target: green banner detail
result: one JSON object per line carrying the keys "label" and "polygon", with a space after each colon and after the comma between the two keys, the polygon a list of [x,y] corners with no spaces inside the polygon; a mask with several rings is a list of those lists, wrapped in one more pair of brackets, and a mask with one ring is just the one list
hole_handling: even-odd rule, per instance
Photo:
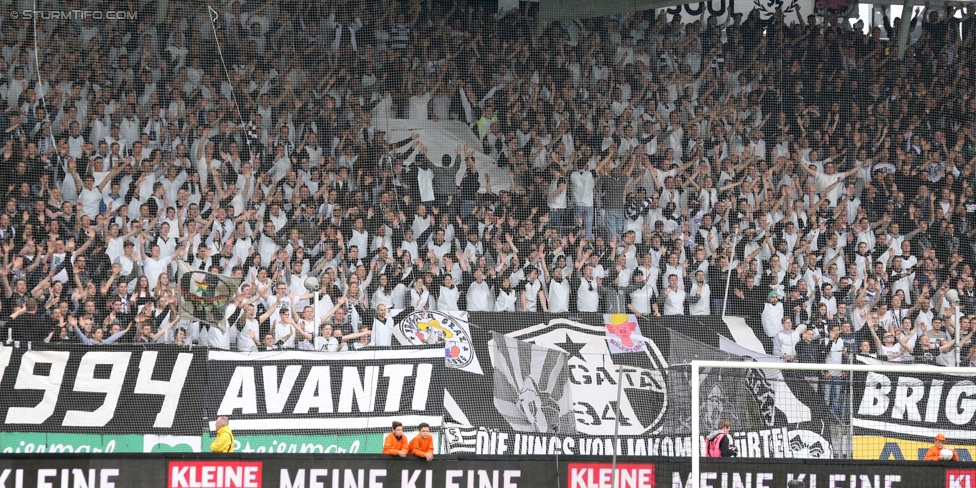
{"label": "green banner detail", "polygon": [[167,453],[172,452],[187,453],[200,451],[201,436],[134,435],[51,433],[0,432],[0,452],[5,453]]}
{"label": "green banner detail", "polygon": [[144,452],[144,435],[115,435],[40,433],[1,432],[0,437],[0,452],[5,453],[137,453]]}
{"label": "green banner detail", "polygon": [[[207,452],[213,439],[208,433],[201,436],[114,435],[86,434],[0,432],[0,453],[172,453]],[[378,453],[382,451],[385,434],[373,433],[358,435],[308,435],[304,436],[284,435],[235,436],[235,452],[281,453]]]}
{"label": "green banner detail", "polygon": [[[235,436],[235,443],[234,452],[283,453],[378,453],[382,452],[385,434],[369,434],[365,433],[360,435],[261,435]],[[203,438],[204,444],[204,450],[209,450],[209,445],[213,438],[206,434]]]}

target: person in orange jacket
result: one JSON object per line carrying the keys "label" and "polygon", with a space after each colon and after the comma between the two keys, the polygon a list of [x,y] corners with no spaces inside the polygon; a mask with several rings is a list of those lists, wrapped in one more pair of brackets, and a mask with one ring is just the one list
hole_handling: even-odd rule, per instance
{"label": "person in orange jacket", "polygon": [[419,434],[410,441],[409,446],[409,452],[414,455],[420,458],[426,459],[428,462],[433,460],[433,453],[434,449],[433,438],[430,434],[430,428],[428,423],[419,423]]}
{"label": "person in orange jacket", "polygon": [[391,433],[386,436],[382,453],[383,454],[405,458],[408,453],[409,445],[407,440],[403,433],[403,427],[401,422],[397,421],[393,421],[393,429]]}
{"label": "person in orange jacket", "polygon": [[[940,454],[942,449],[945,447],[946,437],[940,433],[935,438],[934,445],[929,448],[924,457],[924,461],[942,461]],[[952,461],[958,462],[959,460],[958,453],[952,448]]]}

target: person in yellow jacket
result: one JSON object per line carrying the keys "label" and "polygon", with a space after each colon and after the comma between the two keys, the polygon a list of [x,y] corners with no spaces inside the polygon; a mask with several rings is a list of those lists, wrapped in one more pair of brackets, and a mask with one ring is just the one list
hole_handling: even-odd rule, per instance
{"label": "person in yellow jacket", "polygon": [[217,430],[217,436],[210,446],[211,452],[218,453],[232,453],[234,448],[234,441],[233,434],[229,425],[229,420],[227,416],[219,416],[216,421],[215,426]]}
{"label": "person in yellow jacket", "polygon": [[408,442],[403,433],[403,427],[401,422],[397,421],[393,421],[392,425],[393,429],[391,433],[386,436],[382,453],[391,456],[397,456],[401,458],[406,458],[408,451]]}
{"label": "person in yellow jacket", "polygon": [[409,452],[418,457],[432,462],[434,449],[433,438],[430,434],[430,428],[428,423],[419,423],[419,434],[409,442]]}

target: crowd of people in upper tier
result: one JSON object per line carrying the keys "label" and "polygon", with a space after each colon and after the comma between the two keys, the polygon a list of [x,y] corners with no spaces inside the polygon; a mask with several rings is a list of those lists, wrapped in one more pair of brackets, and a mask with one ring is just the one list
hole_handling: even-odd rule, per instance
{"label": "crowd of people in upper tier", "polygon": [[[478,1],[235,1],[220,2],[215,21],[204,3],[104,2],[107,9],[136,11],[129,20],[14,20],[3,23],[0,182],[1,313],[14,340],[100,344],[160,341],[244,351],[283,348],[340,350],[389,345],[398,310],[627,313],[657,325],[659,316],[725,314],[757,317],[774,354],[791,361],[842,362],[859,353],[900,361],[955,365],[955,347],[974,365],[976,185],[976,8],[945,5],[910,11],[910,44],[902,54],[895,44],[900,18],[872,28],[831,12],[753,11],[696,17],[648,11],[581,20],[539,23],[536,3],[497,13]],[[227,309],[227,328],[179,316],[176,262],[244,280]],[[409,119],[414,126],[466,126],[479,144],[459,145],[444,155],[422,130],[393,137],[378,120]],[[945,295],[952,288],[962,297],[959,318]],[[319,305],[307,285],[313,276],[321,286]]]}

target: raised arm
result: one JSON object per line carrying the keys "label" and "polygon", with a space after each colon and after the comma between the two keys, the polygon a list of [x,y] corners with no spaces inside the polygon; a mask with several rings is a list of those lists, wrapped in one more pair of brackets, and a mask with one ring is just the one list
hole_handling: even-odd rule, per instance
{"label": "raised arm", "polygon": [[181,319],[178,314],[171,319],[169,323],[161,328],[157,333],[153,335],[152,342],[157,342],[163,335],[177,323]]}
{"label": "raised arm", "polygon": [[345,305],[347,301],[347,297],[344,295],[338,299],[336,303],[326,314],[321,317],[321,321],[324,322],[335,314],[339,308]]}
{"label": "raised arm", "polygon": [[259,323],[263,323],[267,321],[270,317],[277,309],[280,302],[280,298],[276,298],[272,306],[267,309],[264,314],[259,317]]}
{"label": "raised arm", "polygon": [[109,173],[105,177],[102,181],[97,187],[99,192],[103,192],[105,187],[128,165],[132,158],[130,155],[129,157],[124,160],[124,162],[110,169]]}
{"label": "raised arm", "polygon": [[134,323],[133,321],[130,321],[126,328],[118,333],[114,334],[107,338],[102,341],[102,345],[109,345],[114,343],[118,340],[125,336],[131,329]]}
{"label": "raised arm", "polygon": [[797,165],[801,168],[808,174],[813,177],[816,177],[818,173],[812,169],[808,167],[809,166],[800,162],[801,163]]}
{"label": "raised arm", "polygon": [[72,158],[68,158],[68,171],[72,177],[78,190],[79,191],[84,188],[80,177],[77,172],[77,168],[75,160]]}
{"label": "raised arm", "polygon": [[873,327],[868,327],[868,328],[875,343],[876,348],[879,352],[882,348],[883,344]]}
{"label": "raised arm", "polygon": [[365,328],[360,331],[355,333],[342,335],[341,342],[346,342],[363,337],[364,336],[370,336],[372,332],[369,328]]}

